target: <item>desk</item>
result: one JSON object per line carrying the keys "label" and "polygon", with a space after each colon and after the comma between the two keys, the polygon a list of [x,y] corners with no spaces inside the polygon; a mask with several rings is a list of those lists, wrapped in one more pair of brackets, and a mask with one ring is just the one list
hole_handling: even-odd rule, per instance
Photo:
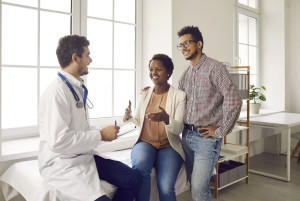
{"label": "desk", "polygon": [[281,134],[286,138],[287,144],[286,167],[286,176],[284,177],[279,176],[260,171],[250,170],[250,172],[271,177],[274,178],[286,181],[290,181],[290,146],[291,142],[290,141],[291,129],[292,127],[300,125],[300,114],[280,112],[281,113],[278,113],[267,115],[255,117],[250,118],[250,124],[251,126],[255,126],[267,128],[279,129],[281,130]]}

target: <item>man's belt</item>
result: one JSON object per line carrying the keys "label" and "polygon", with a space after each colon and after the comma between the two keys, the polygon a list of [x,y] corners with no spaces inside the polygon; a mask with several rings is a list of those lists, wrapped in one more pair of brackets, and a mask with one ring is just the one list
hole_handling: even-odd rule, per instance
{"label": "man's belt", "polygon": [[184,127],[189,130],[192,131],[198,131],[198,129],[202,126],[197,126],[189,124],[184,124]]}

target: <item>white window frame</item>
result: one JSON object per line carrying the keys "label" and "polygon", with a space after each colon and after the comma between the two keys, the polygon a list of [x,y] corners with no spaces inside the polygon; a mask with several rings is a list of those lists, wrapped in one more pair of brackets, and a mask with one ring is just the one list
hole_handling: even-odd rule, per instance
{"label": "white window frame", "polygon": [[243,9],[251,11],[255,13],[259,13],[259,1],[261,0],[257,0],[257,8],[253,8],[243,4],[239,3],[239,0],[236,0],[235,5],[240,8],[244,8]]}
{"label": "white window frame", "polygon": [[[137,100],[138,95],[140,90],[142,86],[142,28],[142,1],[136,0],[136,59],[135,70],[136,74],[136,78],[135,99]],[[1,154],[1,144],[3,140],[13,139],[26,137],[37,136],[39,135],[38,130],[38,126],[25,127],[21,128],[2,129],[1,120],[1,112],[0,114],[0,156]],[[83,17],[80,17],[85,13],[81,13],[81,7],[87,7],[87,0],[73,0],[72,5],[72,11],[71,16],[73,16],[72,25],[72,34],[82,35],[86,36],[86,23],[85,26],[85,31],[83,27],[84,25]],[[122,121],[122,117],[109,117],[111,118],[106,118],[92,119],[91,122],[101,126],[113,123],[116,119],[120,122]],[[0,46],[0,81],[1,83],[2,63],[1,44]],[[2,39],[2,20],[0,14],[0,44]],[[5,3],[0,0],[0,13],[2,13],[2,4],[13,5],[15,4]],[[38,88],[38,101],[37,108],[39,103],[40,93],[39,86]],[[0,89],[0,110],[2,106],[1,99],[2,93]],[[39,72],[41,67],[38,61],[37,67]],[[37,8],[37,10],[48,10],[46,9]],[[27,6],[20,5],[20,7],[29,7]],[[37,36],[40,37],[40,32]],[[40,24],[36,25],[40,27]],[[38,75],[38,81],[40,78]],[[40,49],[37,53],[39,54]],[[54,10],[50,12],[55,12]],[[37,39],[40,41],[40,38]],[[38,112],[36,115],[38,116]]]}
{"label": "white window frame", "polygon": [[[2,1],[0,0],[0,44],[2,44]],[[2,129],[1,112],[0,115],[0,155],[2,155]],[[2,75],[2,66],[1,68],[2,62],[2,45],[0,45],[0,84],[2,81],[1,79]],[[2,91],[0,88],[0,110],[2,107]]]}
{"label": "white window frame", "polygon": [[239,52],[239,26],[238,15],[241,14],[257,19],[257,25],[256,36],[257,40],[256,65],[256,74],[251,73],[251,65],[250,68],[250,76],[256,76],[256,82],[255,84],[256,86],[260,84],[260,33],[260,25],[259,6],[259,0],[257,0],[258,9],[254,9],[252,8],[239,3],[238,4],[238,0],[236,0],[235,13],[235,17],[234,19],[235,23],[234,30],[234,44],[235,42],[234,49],[234,56],[235,60],[234,62],[236,66],[238,66],[240,61]]}
{"label": "white window frame", "polygon": [[[109,21],[113,23],[130,24],[135,24],[136,29],[136,39],[135,62],[135,69],[120,69],[112,67],[112,68],[89,68],[96,70],[112,70],[112,94],[114,94],[114,71],[116,70],[131,71],[135,71],[135,81],[136,79],[135,88],[135,104],[140,93],[139,92],[142,87],[142,31],[142,1],[135,0],[136,6],[136,23],[130,23],[120,22],[114,19],[110,20],[104,19],[103,20]],[[123,121],[123,116],[111,116],[113,117],[99,118],[91,118],[91,124],[100,126],[111,125],[116,119],[119,125],[121,125]],[[81,35],[87,36],[87,0],[82,0],[81,3],[81,12],[83,17],[81,17]],[[114,114],[114,96],[112,102],[112,114]],[[112,48],[112,52],[114,52],[114,45]],[[112,34],[114,35],[114,27]],[[135,105],[131,106],[135,109]],[[112,58],[114,61],[114,54]],[[88,81],[88,75],[87,77],[87,83]],[[94,18],[97,19],[102,19],[100,18]],[[113,0],[113,5],[115,1]],[[114,42],[114,36],[113,40]],[[124,110],[125,112],[125,107]]]}
{"label": "white window frame", "polygon": [[[20,127],[16,128],[2,129],[1,120],[2,117],[0,112],[0,145],[2,141],[3,140],[14,139],[18,138],[27,137],[37,136],[39,135],[38,128],[38,121],[36,126]],[[33,10],[37,10],[38,12],[38,25],[37,23],[38,31],[38,51],[37,53],[39,56],[40,52],[40,11],[48,11],[52,13],[60,13],[69,14],[69,13],[58,11],[49,10],[49,9],[40,8],[40,4],[39,0],[38,1],[38,7],[34,7],[18,4],[3,2],[0,0],[0,6],[1,11],[0,13],[2,13],[2,5],[9,5],[18,7],[23,8],[30,8]],[[37,69],[38,74],[37,99],[37,106],[36,106],[38,109],[40,94],[40,78],[39,73],[41,68],[47,68],[47,66],[41,66],[40,63],[40,57],[38,56],[38,60],[37,65],[33,67]],[[0,17],[0,40],[2,40],[2,14]],[[0,72],[0,76],[1,76],[2,71],[2,67],[8,67],[12,65],[3,65],[2,66],[2,61],[1,59],[0,61],[0,66],[1,64]],[[77,5],[80,0],[73,0],[72,6]],[[13,65],[15,67],[29,68],[30,67],[19,65]],[[0,89],[0,108],[2,107],[1,98],[2,91]],[[70,16],[76,16],[71,13]],[[0,57],[2,59],[2,54],[0,54]],[[75,26],[71,25],[72,29]],[[36,113],[37,117],[38,117],[38,112]],[[3,51],[0,49],[0,53]],[[1,48],[3,47],[1,45],[0,48]],[[0,77],[0,81],[1,81],[1,77]],[[74,22],[74,20],[71,21]]]}

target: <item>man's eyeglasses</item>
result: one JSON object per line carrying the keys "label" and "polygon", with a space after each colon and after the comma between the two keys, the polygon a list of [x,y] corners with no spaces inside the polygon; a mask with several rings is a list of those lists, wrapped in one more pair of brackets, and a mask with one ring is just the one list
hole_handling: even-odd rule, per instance
{"label": "man's eyeglasses", "polygon": [[180,52],[184,46],[184,48],[190,47],[188,46],[192,43],[190,42],[197,42],[194,40],[188,40],[184,41],[184,42],[177,45],[177,48]]}

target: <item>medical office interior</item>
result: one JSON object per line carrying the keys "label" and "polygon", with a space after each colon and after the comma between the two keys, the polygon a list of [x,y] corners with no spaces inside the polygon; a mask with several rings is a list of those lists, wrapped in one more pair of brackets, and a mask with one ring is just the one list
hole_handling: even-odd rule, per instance
{"label": "medical office interior", "polygon": [[[210,57],[233,66],[250,66],[250,84],[266,87],[265,95],[268,99],[262,102],[260,114],[250,114],[249,143],[247,154],[237,156],[233,159],[246,164],[249,156],[249,169],[246,167],[246,177],[219,190],[217,197],[212,185],[212,200],[284,200],[288,201],[299,200],[300,178],[300,165],[297,161],[298,151],[293,160],[289,161],[289,156],[300,139],[285,137],[300,132],[300,124],[298,114],[300,115],[300,38],[300,0],[294,0],[106,0],[0,0],[0,44],[0,79],[1,83],[0,100],[0,176],[16,163],[36,160],[38,148],[38,107],[39,97],[47,85],[56,77],[59,66],[54,52],[59,38],[70,33],[84,35],[90,40],[91,57],[93,61],[89,66],[89,75],[85,76],[89,90],[89,97],[94,107],[90,112],[91,122],[98,126],[113,124],[115,120],[122,126],[122,116],[130,98],[134,106],[141,88],[153,85],[148,75],[148,61],[156,53],[168,54],[174,62],[174,71],[170,81],[177,89],[179,78],[189,64],[175,46],[179,43],[177,33],[183,26],[190,25],[198,26],[204,37],[204,52]],[[291,125],[251,125],[251,118],[288,113],[296,114]],[[111,152],[131,148],[133,140],[125,135],[115,143],[99,145],[101,152]],[[245,129],[228,135],[228,141],[245,143]],[[178,200],[192,201],[188,186],[177,195]],[[241,116],[247,114],[247,101],[244,101]],[[16,201],[25,200],[20,194],[10,200]],[[29,185],[31,178],[27,174],[28,181],[18,181]],[[257,173],[255,169],[266,172],[265,176]],[[5,200],[2,190],[0,192],[0,201]],[[23,195],[32,192],[17,192]]]}

